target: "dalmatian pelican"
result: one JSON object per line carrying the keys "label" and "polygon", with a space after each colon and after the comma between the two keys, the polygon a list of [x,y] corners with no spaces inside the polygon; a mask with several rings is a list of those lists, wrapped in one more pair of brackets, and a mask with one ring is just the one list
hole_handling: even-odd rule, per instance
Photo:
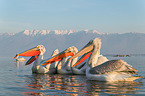
{"label": "dalmatian pelican", "polygon": [[[56,66],[58,62],[55,63],[55,65],[52,61],[53,65],[52,63],[50,67],[50,65],[45,66],[41,66],[41,63],[45,62],[45,60],[43,60],[43,56],[46,50],[44,46],[43,45],[39,45],[35,47],[25,51],[21,53],[17,54],[16,55],[14,58],[18,58],[19,56],[30,57],[31,57],[26,63],[25,65],[29,65],[30,64],[34,61],[32,68],[32,73],[45,73],[52,74],[56,73]],[[57,49],[53,52],[52,56],[53,56],[59,53],[58,49]]]}
{"label": "dalmatian pelican", "polygon": [[92,52],[87,62],[85,63],[87,63],[86,70],[86,76],[88,79],[89,80],[107,81],[109,82],[118,81],[132,81],[142,77],[138,76],[133,76],[133,74],[137,74],[137,70],[130,65],[128,64],[124,61],[119,59],[117,60],[111,60],[99,65],[96,65],[96,64],[98,60],[98,58],[100,54],[101,43],[101,39],[100,38],[96,38],[92,40],[78,52],[68,60],[71,60],[77,57],[82,55],[83,54],[90,52]]}
{"label": "dalmatian pelican", "polygon": [[74,54],[78,52],[78,49],[76,47],[72,46],[70,47],[58,54],[47,60],[42,64],[40,65],[47,65],[52,63],[53,62],[59,61],[58,65],[57,66],[57,73],[60,74],[73,74],[71,68],[74,63],[76,63],[77,59],[78,58],[73,59],[69,61],[68,60],[69,57],[74,55]]}

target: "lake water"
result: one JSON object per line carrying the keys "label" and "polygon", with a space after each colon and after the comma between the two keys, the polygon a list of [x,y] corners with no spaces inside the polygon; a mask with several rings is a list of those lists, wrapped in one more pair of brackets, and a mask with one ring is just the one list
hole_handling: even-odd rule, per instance
{"label": "lake water", "polygon": [[[26,66],[25,67],[24,62],[19,62],[19,64],[14,61],[16,60],[13,60],[13,57],[0,57],[0,96],[13,96],[11,95],[18,96],[41,96],[46,95],[44,96],[51,95],[65,95],[72,96],[76,95],[79,96],[98,95],[125,95],[145,95],[145,80],[144,78],[137,80],[134,82],[121,82],[111,83],[87,80],[85,76],[79,75],[64,75],[56,74],[52,75],[44,74],[33,74],[31,73],[31,69],[32,65]],[[120,58],[124,60],[130,64],[135,68],[139,70],[138,74],[145,77],[145,56],[141,56],[123,57],[114,57],[108,56],[107,58],[111,60],[112,59],[116,59]]]}

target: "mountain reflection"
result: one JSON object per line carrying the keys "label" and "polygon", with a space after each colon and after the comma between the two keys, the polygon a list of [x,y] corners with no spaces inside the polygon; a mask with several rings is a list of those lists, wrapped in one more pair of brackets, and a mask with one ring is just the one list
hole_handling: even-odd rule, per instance
{"label": "mountain reflection", "polygon": [[45,74],[31,74],[33,75],[28,75],[26,81],[25,80],[26,84],[25,87],[28,91],[23,94],[28,95],[61,95],[65,95],[65,94],[73,96],[80,94],[79,95],[87,96],[88,95],[92,95],[117,94],[137,94],[137,91],[135,90],[139,90],[138,87],[143,86],[142,83],[143,82],[116,82],[112,83],[104,82],[94,81],[86,80],[88,79],[84,76],[76,75],[63,75],[57,74],[53,75]]}

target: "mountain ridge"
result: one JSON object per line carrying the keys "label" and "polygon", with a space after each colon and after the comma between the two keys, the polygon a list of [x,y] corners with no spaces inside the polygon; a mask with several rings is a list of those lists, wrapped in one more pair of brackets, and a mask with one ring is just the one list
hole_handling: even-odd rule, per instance
{"label": "mountain ridge", "polygon": [[145,52],[145,43],[144,45],[145,39],[145,34],[143,33],[132,33],[134,32],[126,33],[121,33],[123,34],[117,33],[109,33],[111,34],[105,33],[101,33],[96,30],[83,30],[79,31],[73,30],[75,31],[65,30],[57,30],[52,31],[46,30],[25,30],[18,33],[12,34],[14,33],[8,34],[10,33],[1,34],[0,37],[0,42],[1,48],[0,52],[2,56],[3,55],[8,56],[8,55],[12,56],[16,54],[17,53],[21,52],[38,45],[44,45],[46,48],[46,55],[49,56],[50,56],[51,52],[58,48],[61,51],[71,46],[75,46],[79,49],[80,49],[87,43],[92,39],[96,38],[97,37],[102,39],[101,55],[102,54],[144,54]]}
{"label": "mountain ridge", "polygon": [[101,35],[105,35],[118,34],[131,34],[129,33],[134,34],[145,34],[145,33],[138,33],[134,32],[124,33],[102,33],[96,30],[87,30],[89,29],[83,30],[28,30],[26,29],[22,31],[17,33],[1,33],[0,36],[6,35],[10,35],[23,34],[29,36],[44,35],[52,34],[59,35],[70,35],[70,34],[82,32],[87,33],[96,33]]}
{"label": "mountain ridge", "polygon": [[102,34],[106,34],[104,33],[99,32],[96,30],[91,30],[85,29],[87,30],[23,30],[22,32],[16,33],[6,33],[0,34],[0,36],[3,35],[11,35],[20,34],[24,34],[28,36],[29,35],[33,36],[40,35],[46,35],[50,34],[61,35],[68,35],[74,33],[82,32],[89,33],[93,33]]}

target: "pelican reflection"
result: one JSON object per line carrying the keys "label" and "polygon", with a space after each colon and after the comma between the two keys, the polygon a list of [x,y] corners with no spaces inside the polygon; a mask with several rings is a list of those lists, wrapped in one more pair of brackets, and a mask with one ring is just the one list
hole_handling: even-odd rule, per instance
{"label": "pelican reflection", "polygon": [[103,82],[87,80],[88,79],[84,76],[78,75],[65,75],[57,74],[53,75],[47,74],[31,74],[33,75],[28,75],[26,81],[25,81],[26,83],[25,88],[29,91],[24,93],[28,95],[32,94],[35,95],[39,94],[40,96],[43,95],[55,95],[53,94],[60,95],[66,95],[66,94],[71,96],[82,95],[97,95],[114,94],[137,94],[137,90],[139,90],[139,87],[142,86],[142,82],[113,82],[115,83]]}
{"label": "pelican reflection", "polygon": [[115,82],[111,83],[107,82],[93,81],[89,80],[85,83],[87,83],[87,92],[93,95],[100,94],[104,95],[107,94],[137,94],[137,90],[140,90],[137,88],[143,85],[142,82],[133,82],[135,81],[129,82]]}

